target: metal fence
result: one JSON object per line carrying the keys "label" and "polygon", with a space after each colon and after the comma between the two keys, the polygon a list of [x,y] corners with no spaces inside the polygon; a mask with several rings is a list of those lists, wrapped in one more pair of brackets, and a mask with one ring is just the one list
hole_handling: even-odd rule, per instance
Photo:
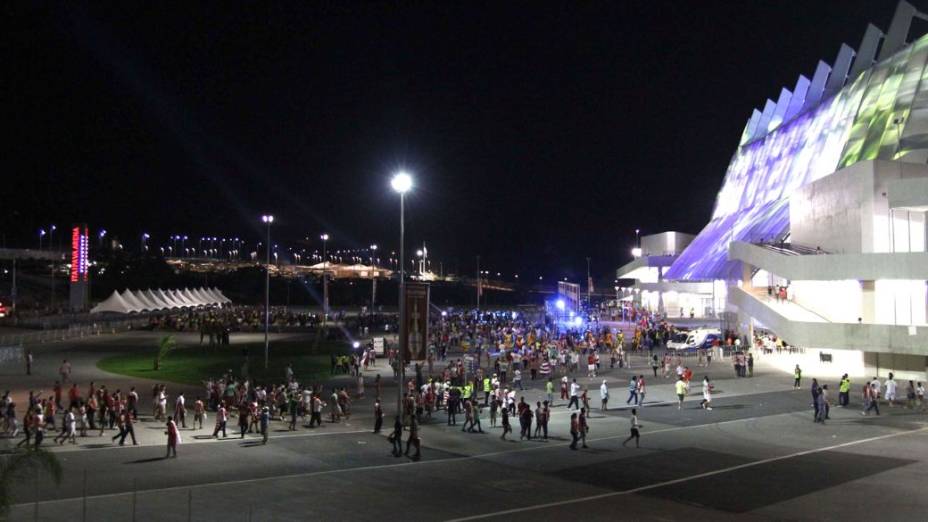
{"label": "metal fence", "polygon": [[0,336],[0,346],[22,346],[75,339],[100,335],[110,333],[117,333],[137,329],[148,324],[148,319],[133,319],[96,322],[98,323],[72,325],[66,328],[60,328],[10,334]]}

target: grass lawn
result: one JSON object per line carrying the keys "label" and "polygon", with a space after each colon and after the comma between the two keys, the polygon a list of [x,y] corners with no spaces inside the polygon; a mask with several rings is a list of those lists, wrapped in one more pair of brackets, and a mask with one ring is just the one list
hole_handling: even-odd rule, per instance
{"label": "grass lawn", "polygon": [[265,371],[263,363],[264,344],[260,343],[237,344],[232,346],[209,348],[202,346],[180,346],[170,352],[161,360],[160,370],[154,371],[154,359],[158,348],[154,344],[151,349],[108,357],[99,361],[97,365],[102,370],[117,374],[168,382],[197,385],[208,378],[221,376],[230,369],[236,375],[240,375],[245,361],[243,350],[248,349],[248,365],[252,378],[260,382],[283,382],[287,363],[292,365],[296,379],[302,382],[310,382],[328,375],[330,364],[330,353],[343,354],[348,353],[350,347],[347,341],[323,341],[315,354],[309,354],[313,342],[310,338],[298,341],[288,340],[272,342],[270,346],[269,368]]}

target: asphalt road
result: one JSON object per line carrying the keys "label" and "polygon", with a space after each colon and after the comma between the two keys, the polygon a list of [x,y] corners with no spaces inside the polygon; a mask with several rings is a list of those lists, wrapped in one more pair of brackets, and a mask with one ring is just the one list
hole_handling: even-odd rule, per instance
{"label": "asphalt road", "polygon": [[[266,447],[253,436],[217,441],[197,440],[207,432],[185,432],[178,459],[165,459],[162,444],[117,448],[94,446],[58,450],[67,475],[58,488],[42,481],[37,488],[27,477],[17,484],[12,520],[33,520],[38,499],[38,520],[113,520],[381,520],[399,515],[416,521],[488,518],[537,521],[557,518],[663,520],[870,520],[875,512],[887,520],[922,520],[928,508],[923,486],[928,475],[928,415],[884,407],[882,417],[862,417],[858,408],[832,409],[832,418],[825,426],[812,423],[807,390],[792,391],[789,377],[760,369],[755,379],[734,379],[723,364],[711,372],[718,391],[711,413],[701,409],[695,396],[680,411],[673,404],[669,381],[650,380],[649,404],[640,409],[641,448],[622,447],[629,425],[627,408],[592,414],[589,450],[568,450],[568,414],[562,405],[554,410],[549,441],[518,441],[518,422],[514,440],[499,440],[500,428],[489,428],[488,414],[482,417],[485,434],[461,433],[460,426],[448,427],[443,413],[422,427],[423,458],[419,461],[391,457],[385,436],[372,434],[368,400],[357,404],[351,422],[291,433],[275,432]],[[623,383],[630,371],[607,371],[616,408],[624,403]],[[137,429],[158,432],[160,426],[142,421]],[[532,401],[539,394],[537,381],[525,398]],[[593,390],[600,379],[579,379]]]}

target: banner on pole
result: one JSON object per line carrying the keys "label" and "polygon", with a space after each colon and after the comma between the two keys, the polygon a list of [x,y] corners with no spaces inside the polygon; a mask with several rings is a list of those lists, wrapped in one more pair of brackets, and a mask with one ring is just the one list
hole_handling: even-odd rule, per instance
{"label": "banner on pole", "polygon": [[405,319],[401,327],[401,338],[405,340],[404,347],[404,361],[421,361],[426,359],[426,353],[428,338],[429,308],[429,285],[425,283],[407,282],[405,286]]}

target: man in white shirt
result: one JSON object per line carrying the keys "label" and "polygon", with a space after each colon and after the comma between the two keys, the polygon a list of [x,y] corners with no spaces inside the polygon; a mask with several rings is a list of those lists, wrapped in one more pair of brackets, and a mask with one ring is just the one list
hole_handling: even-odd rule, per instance
{"label": "man in white shirt", "polygon": [[889,403],[889,407],[893,407],[894,402],[896,398],[897,385],[894,379],[894,374],[889,372],[887,380],[884,383],[885,391],[884,398]]}
{"label": "man in white shirt", "polygon": [[579,400],[580,386],[574,378],[570,385],[570,399],[567,408],[568,410],[573,404],[579,410]]}

